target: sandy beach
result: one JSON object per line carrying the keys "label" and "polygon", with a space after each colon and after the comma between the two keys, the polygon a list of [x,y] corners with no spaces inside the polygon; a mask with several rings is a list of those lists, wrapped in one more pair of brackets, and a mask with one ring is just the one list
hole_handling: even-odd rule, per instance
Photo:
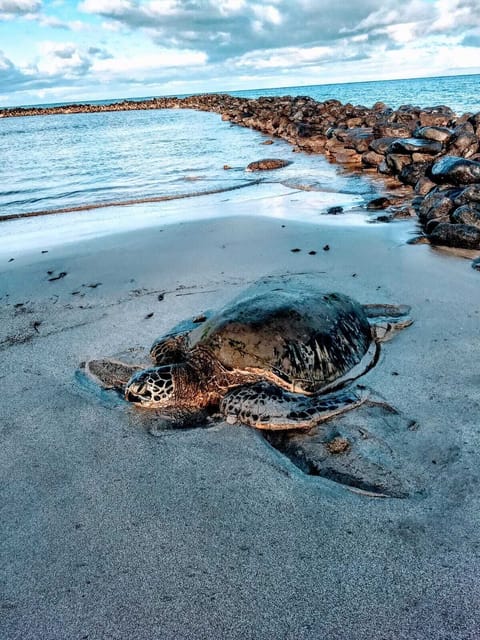
{"label": "sandy beach", "polygon": [[[360,214],[319,216],[321,194],[259,187],[236,195],[222,194],[122,209],[121,232],[113,232],[116,211],[105,209],[89,227],[73,214],[50,216],[43,227],[35,219],[6,222],[0,250],[1,445],[0,450],[0,637],[6,640],[71,639],[185,640],[189,639],[473,640],[480,637],[479,433],[480,399],[479,349],[480,279],[467,261],[424,245],[405,244],[416,232],[414,221],[368,225]],[[361,381],[418,423],[419,428],[392,435],[391,445],[414,471],[417,490],[406,499],[375,499],[359,495],[332,481],[305,475],[252,429],[220,422],[207,428],[149,434],[151,416],[88,384],[78,371],[83,361],[133,350],[138,359],[154,338],[179,321],[224,303],[260,276],[310,273],[329,290],[347,293],[360,301],[411,304],[414,324],[385,345],[380,361]],[[178,222],[188,209],[190,220]]]}

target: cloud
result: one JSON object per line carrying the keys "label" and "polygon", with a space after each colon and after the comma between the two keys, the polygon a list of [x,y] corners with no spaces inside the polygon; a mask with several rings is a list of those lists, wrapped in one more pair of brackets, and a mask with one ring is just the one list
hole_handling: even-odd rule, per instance
{"label": "cloud", "polygon": [[339,30],[352,29],[378,7],[378,0],[359,0],[347,8],[339,2],[332,6],[331,0],[272,0],[265,2],[254,0],[151,0],[143,3],[138,0],[83,0],[79,6],[80,11],[98,15],[131,30],[144,29],[152,40],[163,45],[178,48],[191,48],[205,52],[212,62],[242,55],[253,50],[260,50],[305,44],[322,46],[337,41]]}
{"label": "cloud", "polygon": [[69,30],[69,42],[57,43],[55,34],[49,33],[49,42],[32,41],[39,53],[33,60],[11,46],[8,57],[24,61],[20,68],[3,56],[0,78],[11,77],[13,87],[30,85],[68,87],[91,88],[92,92],[118,93],[118,87],[135,87],[142,94],[141,87],[151,87],[151,93],[162,93],[165,87],[181,86],[184,92],[335,81],[442,74],[453,69],[479,69],[475,49],[480,46],[480,14],[477,0],[360,0],[346,2],[327,0],[77,0],[77,14],[69,4],[74,0],[51,0],[43,3],[39,0],[0,0],[0,19],[21,18],[31,20],[31,29]]}
{"label": "cloud", "polygon": [[12,19],[15,17],[34,13],[40,10],[42,4],[41,0],[0,0],[0,20],[5,19]]}
{"label": "cloud", "polygon": [[0,13],[18,14],[19,15],[27,13],[31,13],[39,10],[41,6],[41,0],[0,0]]}

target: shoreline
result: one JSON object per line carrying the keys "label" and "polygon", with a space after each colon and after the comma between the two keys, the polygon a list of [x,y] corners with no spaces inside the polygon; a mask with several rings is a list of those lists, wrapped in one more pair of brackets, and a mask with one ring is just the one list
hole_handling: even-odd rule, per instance
{"label": "shoreline", "polygon": [[73,213],[96,209],[132,206],[141,204],[160,203],[175,200],[179,200],[201,196],[213,195],[253,186],[259,184],[260,180],[252,180],[239,185],[216,189],[211,189],[203,191],[191,193],[166,195],[155,197],[156,196],[120,201],[104,202],[100,202],[56,209],[51,209],[20,213],[16,214],[0,215],[0,223],[5,221],[67,213]]}
{"label": "shoreline", "polygon": [[[477,521],[480,515],[477,433],[480,402],[477,370],[478,322],[478,276],[457,261],[423,246],[406,245],[413,221],[389,225],[312,224],[268,217],[271,198],[257,200],[262,217],[242,215],[249,203],[229,202],[227,218],[220,198],[208,195],[203,206],[218,217],[136,230],[49,247],[45,255],[35,247],[0,273],[2,367],[0,417],[1,554],[4,559],[0,631],[5,638],[113,637],[149,640],[153,637],[208,640],[219,638],[267,640],[273,638],[355,640],[476,638],[480,624],[478,613],[480,556]],[[334,482],[304,474],[251,429],[219,422],[212,427],[162,433],[156,439],[147,432],[154,418],[83,382],[76,372],[82,360],[129,351],[138,360],[155,337],[181,320],[223,304],[265,274],[311,274],[328,289],[342,291],[365,303],[410,303],[414,324],[385,345],[379,362],[361,381],[417,423],[419,429],[391,432],[388,445],[411,465],[423,491],[408,499],[373,499],[353,493]],[[310,194],[296,194],[298,211],[308,213]],[[459,309],[465,309],[459,330]]]}
{"label": "shoreline", "polygon": [[307,97],[282,97],[240,98],[225,94],[206,94],[179,98],[155,98],[144,101],[126,101],[104,105],[76,104],[58,107],[6,109],[0,114],[4,117],[103,112],[125,110],[156,109],[190,109],[218,113],[224,120],[286,140],[297,150],[324,155],[329,160],[351,170],[374,171],[408,190],[401,203],[384,202],[385,218],[408,217],[417,215],[423,229],[423,239],[434,244],[467,249],[480,249],[480,213],[477,206],[480,186],[472,191],[471,185],[480,184],[480,113],[457,115],[447,106],[421,108],[406,104],[394,111],[381,101],[369,108],[331,100],[319,102]]}

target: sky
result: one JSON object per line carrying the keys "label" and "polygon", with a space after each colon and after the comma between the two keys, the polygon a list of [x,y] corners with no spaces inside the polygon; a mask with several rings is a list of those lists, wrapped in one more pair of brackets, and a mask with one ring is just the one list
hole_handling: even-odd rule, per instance
{"label": "sky", "polygon": [[0,105],[5,106],[220,91],[476,73],[480,71],[480,0],[74,0],[0,0]]}

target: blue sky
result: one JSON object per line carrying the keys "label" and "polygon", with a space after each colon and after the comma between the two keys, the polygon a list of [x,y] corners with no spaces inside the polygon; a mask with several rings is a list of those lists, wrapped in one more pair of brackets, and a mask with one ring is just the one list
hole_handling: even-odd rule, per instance
{"label": "blue sky", "polygon": [[12,105],[177,94],[185,93],[442,75],[480,72],[480,0],[241,0],[0,0],[0,106]]}

